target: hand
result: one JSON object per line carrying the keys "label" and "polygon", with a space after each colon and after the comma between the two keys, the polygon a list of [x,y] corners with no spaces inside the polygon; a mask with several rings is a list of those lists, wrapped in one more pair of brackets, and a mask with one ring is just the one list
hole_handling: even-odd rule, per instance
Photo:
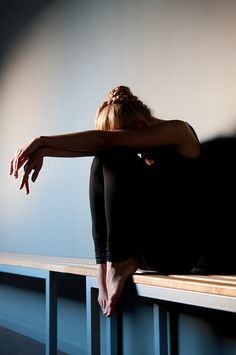
{"label": "hand", "polygon": [[40,138],[35,138],[23,147],[17,150],[10,164],[10,175],[12,175],[16,178],[18,178],[18,172],[21,167],[30,159],[30,155],[36,151],[40,146]]}
{"label": "hand", "polygon": [[39,150],[29,156],[28,161],[25,163],[24,168],[24,173],[21,182],[20,186],[20,190],[23,190],[21,189],[25,188],[27,194],[29,194],[29,175],[30,175],[32,171],[34,171],[31,178],[32,182],[35,182],[42,167],[43,163],[43,159],[44,155],[42,153],[40,149]]}

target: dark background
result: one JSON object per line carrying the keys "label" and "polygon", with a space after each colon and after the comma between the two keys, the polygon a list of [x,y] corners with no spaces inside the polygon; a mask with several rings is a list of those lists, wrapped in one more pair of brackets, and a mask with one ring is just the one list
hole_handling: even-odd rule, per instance
{"label": "dark background", "polygon": [[0,63],[4,62],[4,60],[12,42],[14,41],[20,31],[24,28],[24,24],[31,20],[34,16],[38,14],[47,4],[54,0],[0,0]]}

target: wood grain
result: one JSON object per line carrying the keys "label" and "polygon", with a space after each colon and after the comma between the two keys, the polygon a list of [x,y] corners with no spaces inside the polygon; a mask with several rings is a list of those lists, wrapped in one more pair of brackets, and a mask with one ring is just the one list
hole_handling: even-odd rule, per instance
{"label": "wood grain", "polygon": [[[132,277],[134,283],[144,285],[160,287],[171,289],[177,289],[186,291],[206,293],[231,297],[236,297],[236,275],[228,275],[224,276],[218,275],[170,275],[148,274],[137,272]],[[61,257],[11,253],[0,253],[0,264],[5,265],[19,266],[42,269],[63,273],[67,273],[85,276],[90,276],[97,277],[97,272],[96,265],[94,260],[88,259],[67,258]]]}

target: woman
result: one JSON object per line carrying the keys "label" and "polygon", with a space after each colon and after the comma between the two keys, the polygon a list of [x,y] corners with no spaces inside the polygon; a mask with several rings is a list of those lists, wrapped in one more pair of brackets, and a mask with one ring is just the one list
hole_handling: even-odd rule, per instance
{"label": "woman", "polygon": [[96,120],[96,130],[86,131],[68,134],[36,138],[16,152],[11,162],[10,174],[17,178],[19,169],[24,165],[24,173],[19,187],[29,193],[29,175],[33,172],[31,180],[35,182],[42,167],[44,156],[59,157],[72,157],[95,156],[91,166],[90,185],[90,201],[96,261],[98,269],[99,289],[98,301],[103,312],[108,317],[112,315],[120,298],[126,279],[139,268],[156,270],[161,273],[177,273],[190,272],[200,256],[201,248],[199,244],[192,245],[192,238],[196,232],[192,224],[195,220],[196,196],[191,193],[193,180],[195,176],[198,157],[200,153],[200,145],[195,132],[189,124],[180,120],[162,120],[154,117],[148,107],[132,93],[128,87],[120,86],[115,88],[109,93],[108,98],[98,109]]}

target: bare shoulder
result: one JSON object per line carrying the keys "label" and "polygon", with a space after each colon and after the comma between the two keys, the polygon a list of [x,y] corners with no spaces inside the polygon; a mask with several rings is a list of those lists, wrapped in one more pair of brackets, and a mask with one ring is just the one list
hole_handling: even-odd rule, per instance
{"label": "bare shoulder", "polygon": [[188,125],[188,123],[182,120],[178,119],[161,119],[152,117],[151,125],[156,126],[160,125],[164,127],[165,126],[171,128],[172,126],[175,130],[177,126],[178,127],[185,129]]}
{"label": "bare shoulder", "polygon": [[153,117],[151,119],[151,125],[154,125],[159,124],[164,122],[168,122],[166,120]]}
{"label": "bare shoulder", "polygon": [[187,122],[179,119],[165,120],[155,119],[153,122],[152,129],[157,130],[162,133],[162,137],[168,138],[169,143],[171,144],[171,141],[175,145],[177,150],[182,156],[190,158],[194,158],[200,156],[200,143],[196,132],[194,128]]}

